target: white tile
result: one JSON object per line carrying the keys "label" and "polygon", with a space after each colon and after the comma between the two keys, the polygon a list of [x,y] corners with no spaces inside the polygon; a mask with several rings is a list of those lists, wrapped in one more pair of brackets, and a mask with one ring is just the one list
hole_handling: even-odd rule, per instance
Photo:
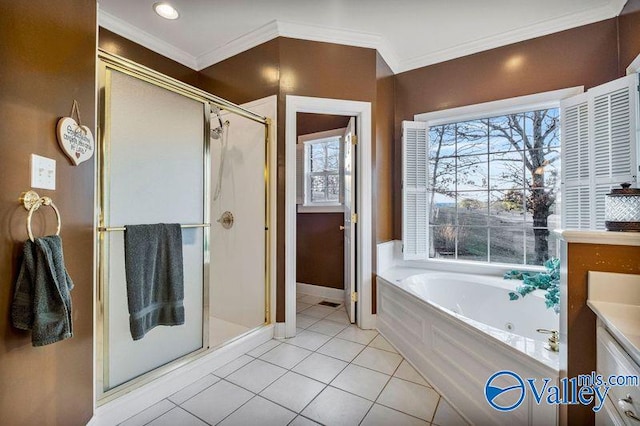
{"label": "white tile", "polygon": [[227,380],[253,392],[258,393],[272,383],[286,372],[286,370],[277,366],[270,364],[259,359],[256,359],[227,377],[226,380]]}
{"label": "white tile", "polygon": [[293,372],[288,372],[277,380],[263,391],[260,395],[287,408],[299,413],[305,407],[324,389],[325,384]]}
{"label": "white tile", "polygon": [[333,380],[348,364],[345,362],[331,357],[316,353],[314,353],[294,367],[292,371],[299,373],[327,384]]}
{"label": "white tile", "polygon": [[399,354],[393,353],[370,347],[366,347],[353,361],[352,363],[365,367],[390,375],[392,375],[403,359]]}
{"label": "white tile", "polygon": [[314,306],[313,305],[301,302],[302,301],[297,301],[296,304],[296,312],[298,313],[312,306]]}
{"label": "white tile", "polygon": [[256,396],[220,423],[221,426],[243,426],[250,425],[273,426],[285,426],[292,421],[296,414],[263,398]]}
{"label": "white tile", "polygon": [[360,344],[336,338],[333,338],[316,351],[319,353],[340,359],[347,362],[351,362],[366,346]]}
{"label": "white tile", "polygon": [[312,351],[316,350],[328,341],[331,337],[326,335],[305,330],[294,337],[286,340],[286,344],[287,343],[301,347]]}
{"label": "white tile", "polygon": [[393,376],[381,394],[376,402],[386,406],[427,421],[431,421],[438,402],[439,396],[437,392],[430,388],[396,378]]}
{"label": "white tile", "polygon": [[375,338],[378,333],[374,330],[363,330],[355,325],[351,325],[338,334],[336,337],[365,345],[367,345]]}
{"label": "white tile", "polygon": [[340,324],[336,322],[327,320],[321,320],[307,328],[307,330],[316,332],[331,336],[333,337],[339,333],[346,327],[344,324]]}
{"label": "white tile", "polygon": [[173,426],[177,425],[184,426],[207,426],[207,424],[191,414],[179,407],[176,407],[148,424],[148,425],[153,426]]}
{"label": "white tile", "polygon": [[298,415],[289,425],[290,426],[312,426],[319,425],[319,424],[302,416]]}
{"label": "white tile", "polygon": [[252,398],[254,395],[250,392],[226,381],[221,381],[217,383],[185,402],[181,407],[210,424],[216,424]]}
{"label": "white tile", "polygon": [[301,414],[313,420],[323,424],[335,426],[350,425],[357,425],[364,417],[371,406],[372,402],[362,398],[329,386],[324,390],[305,408]]}
{"label": "white tile", "polygon": [[396,350],[382,335],[378,334],[369,344],[369,346],[395,353],[399,353]]}
{"label": "white tile", "polygon": [[324,319],[340,323],[346,325],[350,325],[351,323],[346,312],[343,310],[336,310],[336,311],[324,318]]}
{"label": "white tile", "polygon": [[247,355],[249,355],[253,357],[259,357],[270,350],[282,343],[283,342],[277,341],[279,340],[272,339],[256,347],[247,353]]}
{"label": "white tile", "polygon": [[398,368],[394,374],[394,376],[399,378],[419,384],[426,386],[430,386],[423,377],[405,360],[403,360]]}
{"label": "white tile", "polygon": [[176,404],[180,405],[195,395],[212,385],[216,383],[220,380],[219,378],[209,374],[177,392],[170,396],[168,399]]}
{"label": "white tile", "polygon": [[297,314],[296,317],[296,327],[305,329],[313,324],[318,321],[319,321],[319,318],[310,317],[303,314]]}
{"label": "white tile", "polygon": [[284,343],[267,352],[259,358],[263,360],[287,369],[291,369],[297,364],[311,354],[312,352],[306,349],[296,346]]}
{"label": "white tile", "polygon": [[456,426],[469,425],[462,417],[444,398],[440,398],[433,421],[433,424],[440,426]]}
{"label": "white tile", "polygon": [[243,355],[226,364],[213,372],[214,375],[223,378],[229,375],[250,362],[255,358],[245,355]]}
{"label": "white tile", "polygon": [[428,426],[428,423],[419,419],[389,408],[382,406],[375,403],[360,425],[362,426],[385,426],[392,425],[415,426]]}
{"label": "white tile", "polygon": [[144,425],[157,418],[176,407],[176,405],[169,401],[165,399],[148,408],[133,416],[128,419],[119,425],[124,426],[140,426]]}
{"label": "white tile", "polygon": [[304,310],[304,315],[313,317],[321,319],[335,312],[334,308],[320,305],[316,305]]}
{"label": "white tile", "polygon": [[302,296],[299,300],[304,303],[312,305],[316,305],[317,304],[323,300],[324,299],[318,296],[306,295],[302,295]]}
{"label": "white tile", "polygon": [[390,376],[362,367],[350,364],[331,382],[331,385],[338,388],[368,399],[374,401],[378,396],[390,378]]}

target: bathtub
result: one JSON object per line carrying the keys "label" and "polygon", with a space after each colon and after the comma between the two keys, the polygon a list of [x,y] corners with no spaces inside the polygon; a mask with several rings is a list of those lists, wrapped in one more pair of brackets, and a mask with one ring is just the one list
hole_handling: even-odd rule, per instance
{"label": "bathtub", "polygon": [[522,282],[492,277],[402,268],[392,268],[377,277],[377,328],[430,382],[471,424],[514,425],[551,425],[557,423],[557,407],[545,404],[537,405],[529,394],[518,408],[510,412],[501,412],[494,409],[487,403],[484,394],[485,383],[490,376],[501,370],[512,370],[523,378],[551,379],[551,384],[557,384],[559,355],[544,348],[548,336],[535,331],[540,328],[558,330],[558,315],[545,307],[543,292],[535,292],[516,301],[510,301],[508,293]]}

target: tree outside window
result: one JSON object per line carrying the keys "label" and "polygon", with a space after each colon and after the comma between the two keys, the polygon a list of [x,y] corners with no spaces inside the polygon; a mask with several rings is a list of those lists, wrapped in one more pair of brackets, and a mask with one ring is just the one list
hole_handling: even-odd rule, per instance
{"label": "tree outside window", "polygon": [[558,204],[560,159],[559,108],[552,108],[528,112],[434,126],[429,128],[430,257],[504,263],[540,265],[555,254],[555,243],[549,237],[551,229],[559,226],[559,208]]}

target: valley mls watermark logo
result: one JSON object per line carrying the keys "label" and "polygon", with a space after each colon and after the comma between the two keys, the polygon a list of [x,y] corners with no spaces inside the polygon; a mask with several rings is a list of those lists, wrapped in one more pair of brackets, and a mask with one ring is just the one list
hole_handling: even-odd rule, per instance
{"label": "valley mls watermark logo", "polygon": [[528,392],[537,404],[562,405],[593,405],[592,410],[596,412],[600,411],[611,388],[617,386],[636,387],[640,385],[640,377],[632,375],[612,375],[605,378],[595,372],[570,378],[566,377],[560,378],[558,385],[553,384],[555,379],[547,378],[538,379],[534,378],[523,379],[517,374],[508,370],[504,370],[494,373],[486,382],[484,391],[485,397],[490,406],[501,412],[507,412],[517,409],[523,402]]}
{"label": "valley mls watermark logo", "polygon": [[[499,411],[511,411],[520,406],[524,399],[526,394],[525,389],[525,384],[519,375],[510,371],[501,371],[492,375],[487,381],[485,385],[485,397],[488,403],[495,409]],[[496,401],[502,395],[508,396],[508,402]],[[498,383],[506,383],[499,386]]]}

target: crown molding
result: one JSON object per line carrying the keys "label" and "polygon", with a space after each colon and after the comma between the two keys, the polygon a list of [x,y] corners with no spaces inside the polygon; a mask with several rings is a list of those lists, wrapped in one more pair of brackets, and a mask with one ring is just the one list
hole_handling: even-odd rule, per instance
{"label": "crown molding", "polygon": [[199,71],[210,66],[271,40],[279,36],[279,26],[278,21],[274,20],[264,25],[229,42],[222,46],[203,53],[199,55],[195,58],[196,65],[195,69]]}
{"label": "crown molding", "polygon": [[368,33],[337,29],[328,27],[303,24],[278,20],[274,20],[259,28],[231,41],[223,46],[211,50],[200,55],[196,59],[198,71],[278,37],[284,37],[368,48],[377,49],[394,72],[397,66],[397,60],[387,42],[380,35]]}
{"label": "crown molding", "polygon": [[444,49],[431,53],[400,61],[397,73],[407,71],[469,55],[483,51],[566,30],[589,24],[618,16],[627,0],[610,0],[608,4],[578,13],[569,14],[513,30],[508,31],[492,36],[483,38]]}
{"label": "crown molding", "polygon": [[192,69],[196,69],[197,62],[195,57],[167,42],[158,38],[131,24],[100,9],[98,10],[98,22],[100,26],[119,35],[145,47],[157,53],[175,61]]}
{"label": "crown molding", "polygon": [[395,74],[518,42],[592,23],[619,15],[627,0],[610,0],[608,4],[575,14],[569,14],[538,23],[458,45],[427,54],[399,61],[394,50],[385,38],[377,34],[353,31],[284,21],[274,20],[219,47],[194,56],[156,37],[133,25],[99,9],[99,25],[145,47],[197,71],[201,70],[280,36],[305,40],[331,43],[376,49]]}

